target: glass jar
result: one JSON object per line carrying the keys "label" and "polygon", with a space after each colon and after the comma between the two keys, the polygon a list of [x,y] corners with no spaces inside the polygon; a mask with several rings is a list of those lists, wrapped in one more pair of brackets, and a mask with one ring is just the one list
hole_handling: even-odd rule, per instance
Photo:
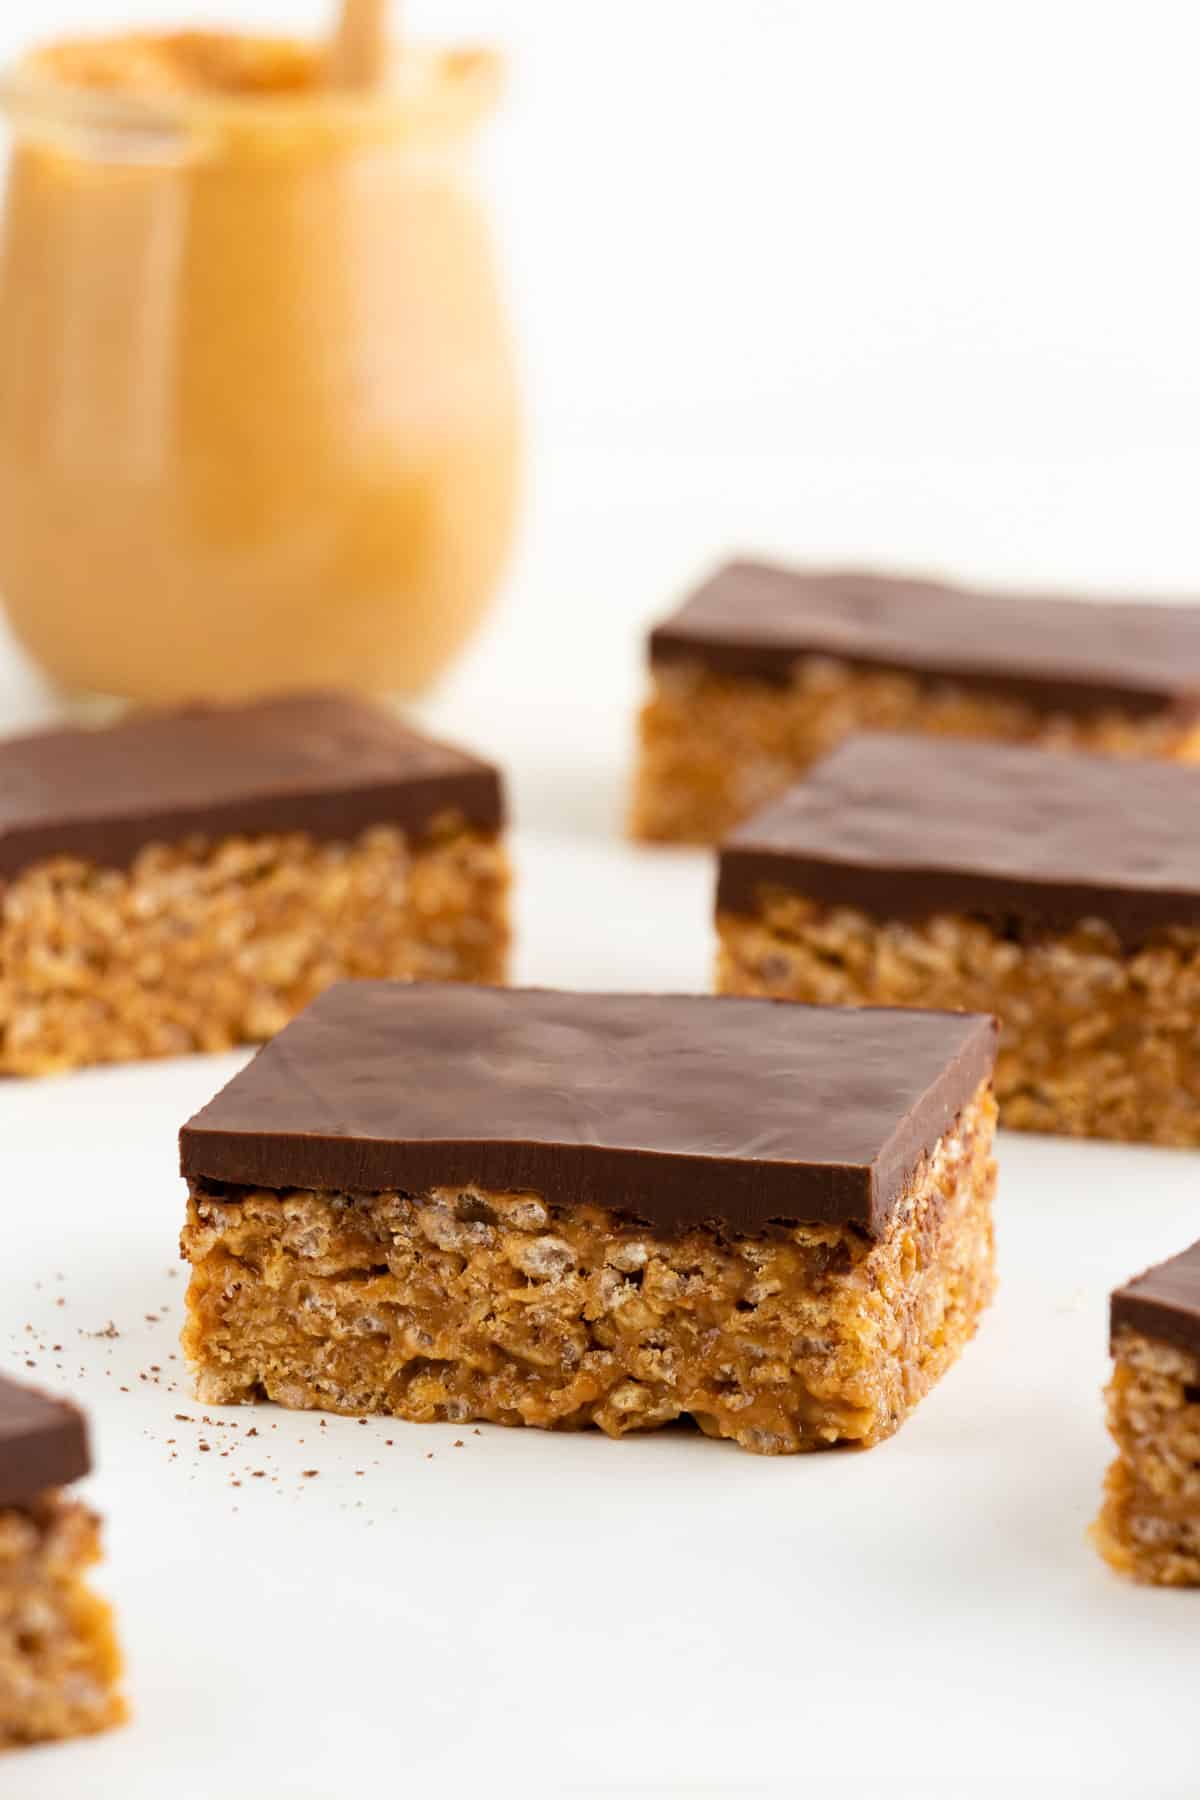
{"label": "glass jar", "polygon": [[[497,96],[499,64],[484,51],[403,56],[396,84],[370,98],[321,91],[316,53],[293,44],[194,35],[110,42],[108,61],[73,68],[68,45],[31,59],[8,78],[4,92],[12,134],[0,272],[0,593],[20,641],[64,688],[162,702],[334,682],[376,691],[419,692],[447,663],[479,620],[505,563],[517,500],[518,424],[512,352],[485,220],[465,168],[474,130]],[[201,74],[173,89],[153,72],[176,58]],[[139,44],[158,54],[149,78],[120,51]],[[223,46],[237,75],[221,86]]]}

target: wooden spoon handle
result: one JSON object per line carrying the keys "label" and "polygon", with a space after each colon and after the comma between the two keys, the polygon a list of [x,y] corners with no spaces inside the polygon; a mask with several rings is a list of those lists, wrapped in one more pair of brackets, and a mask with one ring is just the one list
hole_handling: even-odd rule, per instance
{"label": "wooden spoon handle", "polygon": [[329,64],[329,83],[336,88],[362,90],[381,85],[386,71],[389,35],[388,0],[341,0],[337,24],[330,47]]}

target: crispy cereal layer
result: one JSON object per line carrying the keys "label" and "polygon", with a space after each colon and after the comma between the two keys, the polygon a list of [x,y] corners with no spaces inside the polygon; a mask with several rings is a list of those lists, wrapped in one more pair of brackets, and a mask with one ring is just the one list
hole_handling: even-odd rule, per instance
{"label": "crispy cereal layer", "polygon": [[270,1398],[287,1406],[388,1413],[416,1422],[478,1420],[561,1429],[595,1425],[614,1437],[688,1417],[709,1434],[769,1455],[886,1438],[959,1354],[992,1293],[993,1100],[984,1087],[913,1175],[885,1238],[875,1244],[849,1226],[798,1226],[729,1241],[708,1230],[666,1239],[603,1207],[560,1210],[549,1195],[437,1189],[422,1195],[244,1191],[193,1193],[181,1248],[193,1267],[183,1342],[208,1405]]}
{"label": "crispy cereal layer", "polygon": [[856,729],[897,730],[1084,749],[1105,754],[1200,758],[1200,729],[1165,714],[1142,718],[1113,711],[1083,717],[1046,713],[1020,701],[990,697],[944,684],[932,685],[904,672],[859,670],[834,658],[798,658],[790,686],[716,675],[695,664],[662,665],[652,672],[652,691],[640,718],[640,750],[632,816],[632,834],[648,841],[713,842],[792,783],[805,768]]}
{"label": "crispy cereal layer", "polygon": [[319,843],[302,834],[150,846],[124,872],[64,858],[35,865],[0,889],[0,1073],[43,1074],[90,1064],[224,1049],[271,1036],[324,988],[342,977],[386,977],[502,982],[508,947],[506,855],[497,837],[465,830],[448,817],[415,848],[396,829],[378,826],[349,843]]}
{"label": "crispy cereal layer", "polygon": [[0,1749],[97,1732],[121,1722],[127,1713],[117,1685],[122,1667],[108,1604],[86,1586],[84,1572],[100,1558],[98,1521],[81,1505],[52,1490],[27,1508],[0,1509]]}
{"label": "crispy cereal layer", "polygon": [[1126,1327],[1114,1346],[1115,1368],[1106,1394],[1108,1422],[1120,1454],[1107,1473],[1103,1510],[1092,1528],[1093,1542],[1116,1570],[1143,1582],[1169,1586],[1200,1586],[1200,1356],[1151,1340]]}
{"label": "crispy cereal layer", "polygon": [[1002,1022],[995,1086],[1003,1125],[1011,1128],[1183,1146],[1200,1145],[1200,932],[1183,928],[1160,931],[1140,951],[1125,951],[1108,925],[1087,921],[1067,934],[1040,933],[1023,940],[1003,937],[983,921],[947,914],[916,922],[878,921],[853,908],[829,907],[781,891],[763,890],[757,917],[719,916],[718,990],[824,1004],[908,1006],[997,1013]]}

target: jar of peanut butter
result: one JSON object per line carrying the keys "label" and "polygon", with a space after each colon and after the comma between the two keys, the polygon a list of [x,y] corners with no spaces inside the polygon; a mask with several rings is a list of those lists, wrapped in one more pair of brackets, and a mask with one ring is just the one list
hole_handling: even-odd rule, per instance
{"label": "jar of peanut butter", "polygon": [[323,86],[319,51],[294,42],[193,33],[54,45],[9,74],[3,91],[13,136],[0,260],[0,593],[19,638],[43,669],[64,688],[155,701],[247,694],[317,682],[414,693],[435,677],[478,621],[502,571],[514,519],[518,455],[514,366],[485,220],[468,178],[471,137],[497,95],[499,66],[488,52],[403,53],[386,89],[356,96]]}

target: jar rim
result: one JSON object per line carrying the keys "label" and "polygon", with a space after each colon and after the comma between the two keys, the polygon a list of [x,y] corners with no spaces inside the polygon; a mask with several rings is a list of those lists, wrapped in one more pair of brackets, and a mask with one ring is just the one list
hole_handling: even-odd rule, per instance
{"label": "jar rim", "polygon": [[0,68],[0,111],[16,124],[99,130],[106,133],[155,131],[284,135],[315,129],[333,135],[425,139],[463,135],[493,111],[503,89],[504,63],[500,52],[485,46],[448,48],[407,44],[394,62],[395,76],[383,87],[365,94],[318,87],[269,91],[173,90],[138,92],[59,79],[32,55]]}

